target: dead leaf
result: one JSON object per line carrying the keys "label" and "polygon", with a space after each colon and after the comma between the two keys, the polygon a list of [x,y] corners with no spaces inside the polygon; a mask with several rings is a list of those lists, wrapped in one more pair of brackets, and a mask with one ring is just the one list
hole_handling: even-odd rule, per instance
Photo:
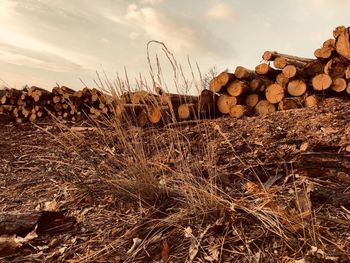
{"label": "dead leaf", "polygon": [[58,204],[56,200],[52,200],[54,201],[48,201],[44,203],[44,207],[43,211],[57,212],[58,210]]}
{"label": "dead leaf", "polygon": [[210,262],[217,262],[219,261],[219,257],[220,253],[218,249],[219,246],[215,244],[210,244],[208,249],[209,255],[203,258],[206,260]]}
{"label": "dead leaf", "polygon": [[21,245],[16,239],[16,235],[6,236],[8,235],[3,235],[1,236],[0,237],[0,256],[6,256],[10,255],[16,251],[16,249],[20,247]]}
{"label": "dead leaf", "polygon": [[260,141],[254,141],[254,144],[259,146],[263,146],[263,143]]}
{"label": "dead leaf", "polygon": [[186,238],[188,238],[193,237],[192,233],[192,229],[189,227],[188,227],[184,229],[184,234]]}
{"label": "dead leaf", "polygon": [[296,201],[302,218],[310,218],[311,214],[311,203],[308,191],[304,189],[300,189],[300,190],[296,192]]}
{"label": "dead leaf", "polygon": [[161,253],[161,258],[163,263],[168,262],[169,258],[170,248],[168,243],[166,239],[164,239],[162,244],[163,246]]}
{"label": "dead leaf", "polygon": [[[198,238],[192,235],[192,229],[189,227],[184,230],[190,232],[191,244],[189,248],[189,260],[186,262],[190,263],[194,260],[198,253],[201,242],[205,235],[209,230],[210,228],[214,226],[215,225],[208,225],[200,234]],[[186,236],[186,231],[185,234]]]}
{"label": "dead leaf", "polygon": [[0,256],[5,256],[9,255],[13,253],[24,244],[38,237],[36,233],[36,227],[34,230],[27,234],[24,238],[14,235],[4,235],[0,236]]}
{"label": "dead leaf", "polygon": [[256,184],[250,181],[249,180],[246,184],[246,188],[249,193],[257,193],[261,192],[261,191],[260,187]]}
{"label": "dead leaf", "polygon": [[305,152],[308,148],[309,146],[308,142],[305,142],[301,144],[300,149],[301,152]]}

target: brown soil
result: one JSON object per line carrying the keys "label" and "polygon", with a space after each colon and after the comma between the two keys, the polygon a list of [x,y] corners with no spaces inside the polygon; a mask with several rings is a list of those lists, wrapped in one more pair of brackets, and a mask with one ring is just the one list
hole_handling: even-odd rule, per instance
{"label": "brown soil", "polygon": [[[201,259],[216,263],[214,250],[219,252],[218,261],[223,262],[293,262],[298,259],[304,259],[308,262],[349,262],[350,248],[350,154],[346,147],[350,145],[350,101],[337,98],[324,100],[317,108],[299,109],[277,112],[261,117],[251,117],[238,120],[227,118],[170,128],[142,129],[130,127],[122,134],[109,126],[83,123],[59,124],[50,121],[34,124],[0,124],[0,212],[23,212],[43,210],[46,202],[56,201],[58,210],[66,216],[75,218],[75,223],[61,231],[43,233],[11,254],[0,257],[1,262],[158,262],[162,259],[171,262],[186,262],[195,251],[194,240],[200,244],[193,263]],[[131,248],[135,237],[142,241],[132,251],[126,252]],[[185,233],[190,228],[195,238],[186,237]],[[91,129],[76,129],[77,126]]]}

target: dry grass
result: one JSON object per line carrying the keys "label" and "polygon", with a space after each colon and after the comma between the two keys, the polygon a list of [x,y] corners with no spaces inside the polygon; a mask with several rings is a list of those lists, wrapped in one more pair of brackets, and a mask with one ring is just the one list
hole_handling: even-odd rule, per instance
{"label": "dry grass", "polygon": [[[90,129],[76,129],[57,120],[53,131],[38,125],[38,129],[57,145],[63,159],[66,154],[73,161],[67,164],[60,160],[49,158],[49,165],[60,165],[72,170],[65,178],[59,177],[54,189],[45,184],[46,191],[60,192],[58,197],[69,214],[78,218],[80,230],[61,239],[67,243],[65,253],[56,257],[49,257],[50,253],[26,255],[25,260],[75,262],[311,262],[337,262],[328,256],[333,255],[339,262],[349,260],[346,247],[341,245],[335,237],[325,230],[325,225],[319,221],[327,212],[340,211],[310,200],[310,195],[315,187],[328,184],[328,182],[296,174],[288,160],[278,157],[278,144],[267,147],[262,161],[256,141],[266,135],[267,124],[257,119],[249,121],[244,119],[232,124],[230,120],[206,121],[200,122],[195,128],[191,126],[154,128],[150,127],[142,129],[131,125],[123,119],[92,120],[81,125]],[[193,86],[200,91],[205,83],[205,77],[198,71],[199,81],[195,80],[195,75],[192,70],[189,81],[170,52],[160,43],[163,50],[174,70],[174,84],[178,91],[182,85],[189,91]],[[96,83],[115,97],[132,88],[126,73],[124,81],[119,75],[114,82],[99,77]],[[158,57],[154,66],[148,54],[152,79],[151,87],[141,76],[136,85],[152,91],[155,85],[164,84]],[[278,112],[270,118],[281,119],[283,112]],[[249,137],[241,135],[241,131],[256,133]],[[307,258],[311,261],[295,261]],[[38,160],[43,157],[32,156]]]}

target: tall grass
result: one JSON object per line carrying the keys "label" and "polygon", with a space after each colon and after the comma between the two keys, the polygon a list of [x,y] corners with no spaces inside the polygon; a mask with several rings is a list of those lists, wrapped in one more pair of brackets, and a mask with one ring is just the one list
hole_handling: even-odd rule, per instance
{"label": "tall grass", "polygon": [[[203,262],[199,260],[214,258],[211,262],[292,262],[293,258],[297,258],[312,245],[319,243],[320,238],[315,228],[312,214],[305,217],[305,211],[299,210],[288,211],[288,205],[296,200],[296,193],[305,187],[294,180],[294,176],[284,185],[267,187],[259,178],[259,172],[255,171],[255,181],[238,174],[231,174],[229,170],[217,165],[217,150],[226,146],[228,154],[236,155],[234,148],[225,134],[218,132],[219,122],[204,122],[196,127],[197,132],[193,135],[188,128],[165,127],[159,128],[141,128],[135,127],[119,118],[114,119],[93,120],[98,143],[95,148],[106,150],[118,165],[118,170],[114,167],[107,167],[107,172],[101,173],[98,168],[92,165],[96,173],[95,184],[88,191],[109,193],[117,200],[121,200],[149,212],[141,215],[135,215],[136,220],[132,228],[97,252],[83,257],[82,261],[93,261],[102,255],[111,255],[119,249],[130,247],[130,239],[137,237],[141,237],[141,243],[131,252],[123,255],[122,262],[144,262],[147,254],[160,250],[153,247],[155,243],[166,240],[170,243],[171,251],[168,262]],[[123,92],[142,88],[153,93],[157,85],[169,91],[188,92],[195,90],[197,94],[206,87],[216,70],[203,75],[200,71],[198,65],[193,66],[189,59],[187,61],[190,72],[188,76],[172,54],[162,42],[152,41],[147,45],[147,56],[150,74],[150,81],[140,75],[133,84],[126,69],[122,77],[118,74],[113,81],[103,72],[97,74],[96,86],[118,99]],[[150,45],[158,45],[173,69],[173,83],[166,84],[158,54],[151,56]],[[65,131],[64,141],[69,148],[82,155],[83,138],[67,127]],[[132,236],[136,228],[144,234]],[[189,227],[192,231],[190,237],[184,234]],[[211,242],[219,242],[214,251]],[[89,151],[98,151],[90,145]],[[217,259],[212,255],[217,250]],[[79,182],[84,185],[84,178]],[[289,192],[290,187],[295,192]]]}

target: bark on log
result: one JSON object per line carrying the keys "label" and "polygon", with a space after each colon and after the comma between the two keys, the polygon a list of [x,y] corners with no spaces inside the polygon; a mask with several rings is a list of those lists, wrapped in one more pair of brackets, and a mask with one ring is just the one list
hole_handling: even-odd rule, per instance
{"label": "bark on log", "polygon": [[262,75],[270,79],[275,79],[277,75],[278,74],[282,72],[279,70],[277,70],[269,66],[269,64],[265,63],[261,63],[255,67],[255,71],[258,75]]}
{"label": "bark on log", "polygon": [[288,110],[300,108],[302,107],[302,99],[299,97],[291,97],[289,98],[284,98],[280,103],[279,101],[278,108],[280,110]]}
{"label": "bark on log", "polygon": [[348,95],[349,94],[350,96],[350,81],[347,85],[346,91]]}
{"label": "bark on log", "polygon": [[199,97],[198,108],[198,113],[201,118],[212,118],[218,115],[217,105],[218,95],[209,90],[205,89],[201,93]]}
{"label": "bark on log", "polygon": [[259,78],[255,78],[251,80],[249,86],[250,86],[251,92],[257,93],[261,93],[265,92],[266,88],[273,83],[272,82],[272,81],[266,78],[261,77]]}
{"label": "bark on log", "polygon": [[308,63],[314,59],[300,57],[286,54],[279,53],[275,51],[265,51],[262,57],[264,60],[268,61],[272,61],[276,59],[278,57],[283,57],[290,60],[291,61],[298,61],[304,63]]}
{"label": "bark on log", "polygon": [[324,73],[324,63],[319,60],[314,60],[308,63],[307,63],[303,69],[303,71],[307,76],[312,77],[318,74]]}
{"label": "bark on log", "polygon": [[349,63],[340,58],[333,58],[335,59],[330,59],[325,65],[324,69],[324,73],[329,75],[333,78],[340,78],[345,77],[347,68]]}

